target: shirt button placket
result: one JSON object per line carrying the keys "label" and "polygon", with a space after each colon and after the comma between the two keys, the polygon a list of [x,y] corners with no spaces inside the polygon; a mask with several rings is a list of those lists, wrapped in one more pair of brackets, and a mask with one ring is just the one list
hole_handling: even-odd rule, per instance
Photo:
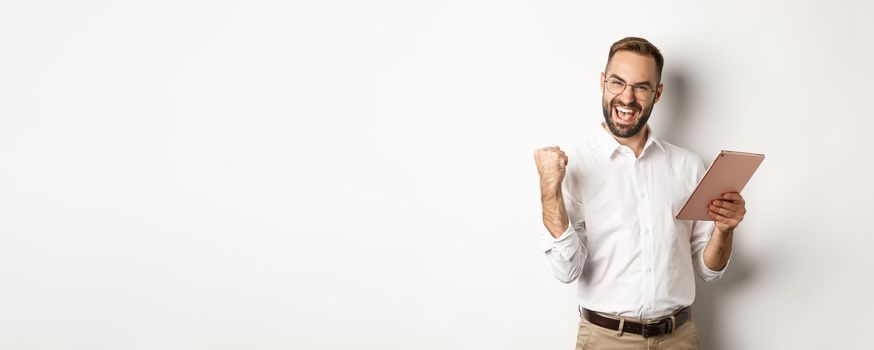
{"label": "shirt button placket", "polygon": [[639,218],[640,228],[642,232],[642,247],[645,247],[641,258],[643,274],[644,287],[644,300],[649,316],[655,311],[655,293],[656,285],[654,269],[655,257],[655,246],[654,237],[651,233],[652,222],[653,220],[651,213],[651,203],[652,199],[647,192],[646,184],[648,184],[647,177],[647,173],[644,164],[640,163],[639,158],[635,165],[635,186],[638,192],[639,198]]}

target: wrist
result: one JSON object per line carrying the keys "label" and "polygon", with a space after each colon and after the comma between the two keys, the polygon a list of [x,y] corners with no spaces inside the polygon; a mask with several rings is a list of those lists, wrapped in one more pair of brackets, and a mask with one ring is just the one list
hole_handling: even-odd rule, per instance
{"label": "wrist", "polygon": [[723,230],[717,227],[714,231],[714,237],[725,239],[730,239],[732,238],[734,229],[727,229]]}
{"label": "wrist", "polygon": [[561,183],[555,184],[547,184],[541,183],[541,200],[549,200],[561,198],[562,193],[561,188]]}
{"label": "wrist", "polygon": [[545,192],[549,191],[552,192],[556,191],[560,191],[561,186],[563,178],[552,174],[546,174],[546,177],[542,174],[540,177],[540,182],[541,190]]}

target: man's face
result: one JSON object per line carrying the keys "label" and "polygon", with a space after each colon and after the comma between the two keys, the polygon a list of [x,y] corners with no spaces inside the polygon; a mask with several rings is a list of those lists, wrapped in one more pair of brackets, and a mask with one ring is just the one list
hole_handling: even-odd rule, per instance
{"label": "man's face", "polygon": [[[657,66],[654,58],[629,51],[617,51],[607,66],[606,72],[601,74],[602,106],[606,123],[611,132],[617,137],[626,138],[631,137],[641,132],[648,120],[654,106],[660,97],[663,87],[659,82]],[[620,81],[626,84],[625,90],[620,93],[613,93],[606,86],[605,80]],[[638,97],[634,90],[642,91],[644,86],[648,87],[653,92],[646,98]]]}

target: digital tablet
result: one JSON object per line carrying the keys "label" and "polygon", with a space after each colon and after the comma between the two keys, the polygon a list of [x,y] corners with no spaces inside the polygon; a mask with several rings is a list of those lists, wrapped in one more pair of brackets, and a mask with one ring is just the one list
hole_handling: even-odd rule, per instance
{"label": "digital tablet", "polygon": [[676,217],[681,220],[715,221],[708,215],[710,202],[721,198],[723,193],[732,192],[741,192],[765,157],[763,154],[729,151],[722,150],[712,163]]}

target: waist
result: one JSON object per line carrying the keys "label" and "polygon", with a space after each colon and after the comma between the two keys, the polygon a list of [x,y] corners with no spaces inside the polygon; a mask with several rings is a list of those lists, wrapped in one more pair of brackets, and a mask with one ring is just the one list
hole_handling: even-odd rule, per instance
{"label": "waist", "polygon": [[682,325],[691,318],[691,306],[687,306],[676,311],[668,315],[656,318],[646,319],[627,318],[594,311],[585,308],[581,308],[581,316],[591,323],[598,326],[620,332],[627,332],[641,335],[645,338],[671,333]]}

